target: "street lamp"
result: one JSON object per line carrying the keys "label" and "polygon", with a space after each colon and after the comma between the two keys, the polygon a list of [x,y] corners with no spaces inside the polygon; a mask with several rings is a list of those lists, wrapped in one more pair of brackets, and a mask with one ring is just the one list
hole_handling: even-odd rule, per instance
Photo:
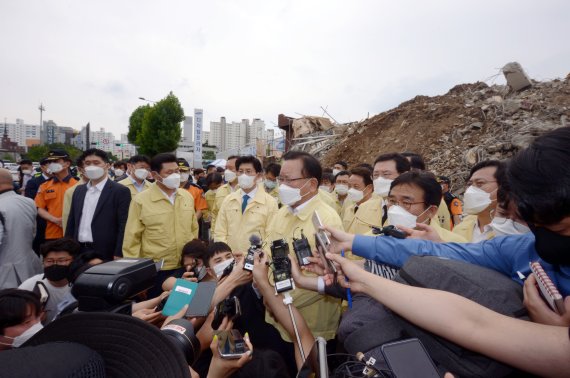
{"label": "street lamp", "polygon": [[140,100],[150,102],[155,104],[158,102],[151,100],[146,99],[143,97],[138,97]]}

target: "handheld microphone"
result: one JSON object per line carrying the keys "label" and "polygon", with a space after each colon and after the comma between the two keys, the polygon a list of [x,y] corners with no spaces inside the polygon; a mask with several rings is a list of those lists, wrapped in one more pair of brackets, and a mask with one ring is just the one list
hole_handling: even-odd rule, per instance
{"label": "handheld microphone", "polygon": [[250,246],[245,257],[244,261],[244,265],[243,269],[252,272],[253,272],[255,251],[262,248],[262,241],[260,236],[256,234],[252,234],[249,238]]}

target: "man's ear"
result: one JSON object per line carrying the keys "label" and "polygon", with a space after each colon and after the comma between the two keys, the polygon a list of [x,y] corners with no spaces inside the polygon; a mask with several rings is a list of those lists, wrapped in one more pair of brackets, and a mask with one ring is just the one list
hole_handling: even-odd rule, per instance
{"label": "man's ear", "polygon": [[430,219],[434,218],[437,215],[438,211],[438,207],[434,205],[431,205],[429,209],[426,212],[426,213],[429,218]]}

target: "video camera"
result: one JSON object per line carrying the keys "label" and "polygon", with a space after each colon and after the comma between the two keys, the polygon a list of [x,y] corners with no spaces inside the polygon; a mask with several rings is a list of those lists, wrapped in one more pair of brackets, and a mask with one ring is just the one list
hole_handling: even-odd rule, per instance
{"label": "video camera", "polygon": [[291,272],[291,262],[288,257],[289,253],[289,247],[287,242],[283,239],[272,241],[270,249],[271,248],[273,264],[273,274],[276,294],[291,290],[295,288]]}
{"label": "video camera", "polygon": [[131,298],[153,286],[157,270],[155,263],[150,259],[140,259],[124,258],[93,266],[78,276],[72,288],[72,293],[78,302],[80,311],[101,311],[131,314]]}

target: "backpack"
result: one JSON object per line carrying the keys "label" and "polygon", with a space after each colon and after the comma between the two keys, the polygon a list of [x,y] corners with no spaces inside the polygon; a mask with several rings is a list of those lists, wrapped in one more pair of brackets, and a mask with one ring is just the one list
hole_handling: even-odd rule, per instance
{"label": "backpack", "polygon": [[[433,256],[411,256],[404,265],[395,279],[396,282],[413,286],[443,290],[460,295],[503,315],[528,320],[527,311],[523,304],[523,289],[521,285],[505,275],[493,270],[461,261],[446,259]],[[468,350],[415,326],[402,318],[398,317],[404,334],[408,337],[418,337],[426,348],[434,361],[456,375],[472,377],[498,377],[505,376],[514,372],[513,368],[482,355]]]}

